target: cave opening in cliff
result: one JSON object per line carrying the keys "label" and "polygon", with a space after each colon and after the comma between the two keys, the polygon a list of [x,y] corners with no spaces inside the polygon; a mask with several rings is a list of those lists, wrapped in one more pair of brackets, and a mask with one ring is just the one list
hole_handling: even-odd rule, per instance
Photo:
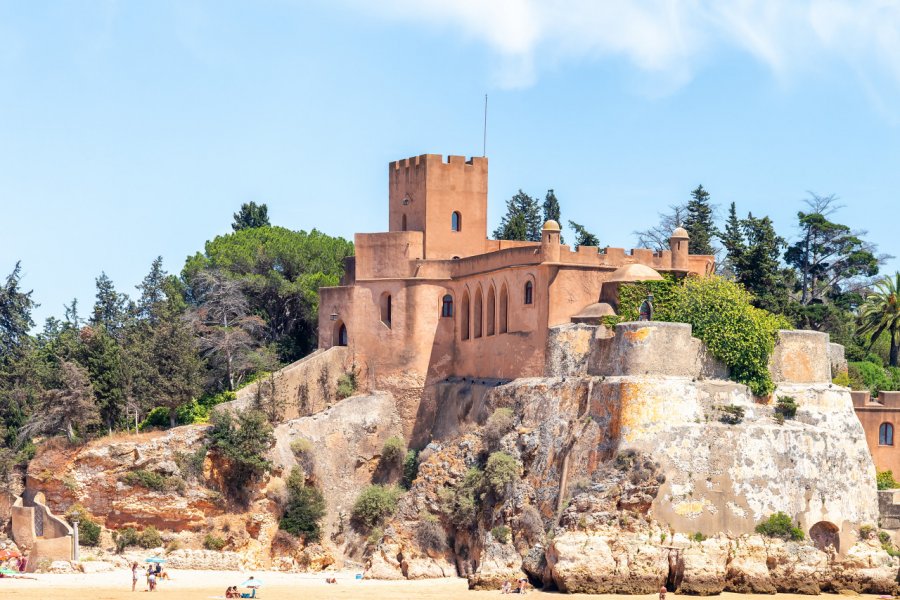
{"label": "cave opening in cliff", "polygon": [[819,521],[810,528],[809,533],[810,538],[813,542],[816,548],[820,550],[825,551],[828,546],[832,546],[836,552],[840,552],[840,542],[839,529],[835,524],[825,521]]}
{"label": "cave opening in cliff", "polygon": [[670,548],[668,558],[668,564],[669,568],[667,578],[665,584],[666,590],[675,593],[680,586],[684,577],[684,562],[681,549]]}

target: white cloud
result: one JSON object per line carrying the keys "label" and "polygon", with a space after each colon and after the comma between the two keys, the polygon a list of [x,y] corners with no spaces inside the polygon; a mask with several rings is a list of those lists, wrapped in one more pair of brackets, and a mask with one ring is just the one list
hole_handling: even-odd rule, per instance
{"label": "white cloud", "polygon": [[838,61],[856,71],[865,84],[880,90],[886,83],[900,90],[900,2],[893,0],[636,0],[629,2],[607,0],[386,0],[376,3],[347,0],[359,8],[386,18],[454,30],[467,38],[485,44],[497,55],[498,79],[505,87],[530,86],[546,66],[575,59],[617,59],[626,61],[641,72],[669,83],[690,81],[693,74],[720,51],[738,49],[768,66],[776,77],[783,80],[804,69],[821,69],[831,61]]}

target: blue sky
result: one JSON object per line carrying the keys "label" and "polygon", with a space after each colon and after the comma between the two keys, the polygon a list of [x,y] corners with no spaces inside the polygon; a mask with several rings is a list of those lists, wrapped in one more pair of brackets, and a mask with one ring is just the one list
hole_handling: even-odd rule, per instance
{"label": "blue sky", "polygon": [[266,202],[274,224],[344,236],[387,229],[387,162],[420,153],[481,155],[483,95],[489,94],[490,227],[498,222],[505,200],[520,188],[539,197],[553,187],[562,203],[563,217],[583,223],[607,245],[631,247],[635,230],[655,223],[658,212],[686,197],[701,182],[723,210],[734,200],[741,213],[770,214],[782,235],[794,236],[793,222],[808,190],[840,196],[844,205],[837,219],[867,231],[883,252],[900,256],[897,198],[900,181],[900,4],[874,1],[716,2],[663,0],[617,4],[584,0],[328,1],[41,1],[0,0],[0,204],[3,216],[0,267],[3,276],[21,259],[26,287],[34,290],[38,323],[76,296],[86,309],[93,301],[93,280],[102,270],[130,294],[158,254],[173,273],[210,238],[230,230],[231,214],[245,201]]}

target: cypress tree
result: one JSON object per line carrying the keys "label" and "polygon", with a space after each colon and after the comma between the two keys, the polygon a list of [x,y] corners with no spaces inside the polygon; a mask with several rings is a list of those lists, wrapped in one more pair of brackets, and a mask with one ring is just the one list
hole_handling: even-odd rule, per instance
{"label": "cypress tree", "polygon": [[712,243],[713,239],[719,234],[713,220],[713,209],[709,203],[709,193],[699,184],[696,189],[691,192],[691,199],[687,204],[683,226],[688,232],[690,236],[690,246],[692,253],[697,254],[712,255],[716,253]]}

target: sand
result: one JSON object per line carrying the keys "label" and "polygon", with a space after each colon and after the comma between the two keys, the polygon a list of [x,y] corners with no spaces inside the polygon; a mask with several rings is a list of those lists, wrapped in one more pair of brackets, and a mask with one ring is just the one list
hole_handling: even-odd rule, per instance
{"label": "sand", "polygon": [[[476,600],[502,596],[498,591],[473,592],[467,589],[466,581],[459,578],[436,580],[387,582],[355,580],[353,573],[327,574],[338,578],[339,584],[333,585],[325,584],[325,575],[273,573],[253,573],[265,583],[256,596],[265,600],[310,598],[318,600],[341,599],[390,600]],[[61,575],[35,575],[37,580],[0,579],[0,598],[45,600],[120,600],[148,597],[143,579],[139,583],[137,593],[131,593],[131,571],[122,570],[108,573]],[[174,571],[172,581],[163,581],[151,597],[191,600],[223,598],[225,587],[242,583],[250,574],[208,571]],[[527,595],[534,599],[540,598],[612,600],[656,600],[656,595],[636,596],[611,596],[568,595],[533,591]],[[747,595],[726,593],[716,597],[722,600],[749,600],[754,597]],[[808,596],[780,594],[777,600],[809,600]],[[679,597],[670,593],[666,600]],[[503,598],[519,598],[518,594]],[[754,600],[762,600],[763,596],[756,596]]]}

